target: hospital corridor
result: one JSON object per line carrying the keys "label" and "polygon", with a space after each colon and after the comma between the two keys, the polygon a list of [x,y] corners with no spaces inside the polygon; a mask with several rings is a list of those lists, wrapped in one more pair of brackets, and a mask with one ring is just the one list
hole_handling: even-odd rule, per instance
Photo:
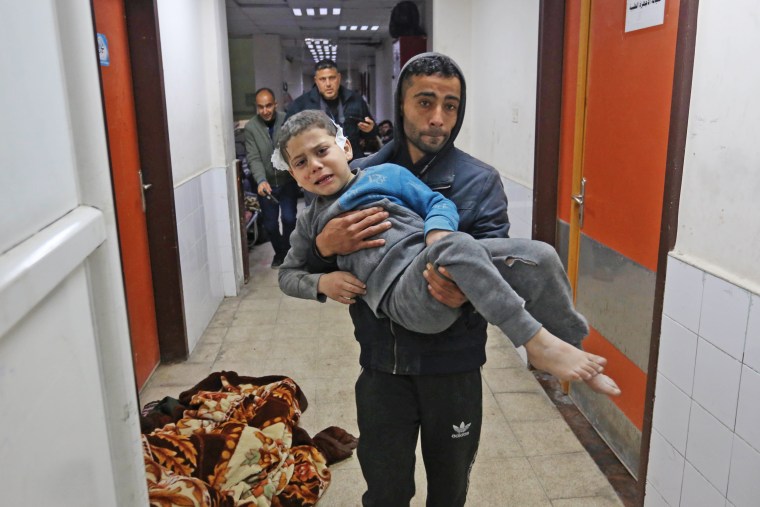
{"label": "hospital corridor", "polygon": [[[759,507],[760,500],[760,212],[759,94],[760,3],[747,0],[99,0],[0,0],[0,291],[1,505],[96,507],[188,506],[366,507]],[[452,279],[424,277],[437,308],[417,306],[415,317],[431,326],[443,304],[460,310],[435,333],[401,325],[386,303],[425,242],[431,230],[475,240],[509,237],[543,242],[562,284],[548,300],[568,302],[534,326],[544,334],[568,307],[585,316],[567,335],[586,333],[581,352],[556,339],[559,355],[531,356],[508,339],[527,329],[519,319],[537,310],[531,298],[539,276],[507,293],[510,269],[544,269],[527,256],[508,255],[493,273],[466,280],[498,282],[501,298],[484,289],[469,302]],[[351,209],[322,224],[321,207],[351,194],[368,174],[397,193],[372,195],[384,209]],[[563,382],[533,365],[570,378],[569,365],[614,379],[621,392],[600,392],[599,378]],[[374,274],[357,282],[342,261],[360,249]],[[418,226],[397,250],[385,249],[405,216]],[[484,309],[506,298],[498,319]],[[417,211],[425,195],[443,204]]]}

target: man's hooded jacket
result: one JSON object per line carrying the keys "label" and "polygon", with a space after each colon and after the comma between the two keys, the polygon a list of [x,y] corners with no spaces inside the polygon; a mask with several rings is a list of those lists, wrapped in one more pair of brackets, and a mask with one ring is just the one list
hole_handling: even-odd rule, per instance
{"label": "man's hooded jacket", "polygon": [[[378,135],[377,125],[368,133],[362,132],[358,127],[358,118],[363,119],[368,116],[372,116],[366,103],[361,95],[348,89],[341,84],[338,91],[338,97],[342,105],[342,118],[332,118],[335,122],[343,127],[345,136],[349,139],[354,152],[363,157],[360,142],[362,138],[369,139]],[[315,84],[311,90],[298,97],[287,109],[285,120],[299,112],[306,110],[322,110],[322,99],[318,88]]]}
{"label": "man's hooded jacket", "polygon": [[[400,73],[395,96],[395,120],[394,139],[375,154],[354,162],[351,167],[364,168],[390,162],[406,167],[431,188],[439,192],[456,203],[460,217],[459,230],[476,238],[507,237],[510,226],[507,213],[507,202],[500,176],[495,169],[455,147],[454,142],[461,128],[466,105],[466,85],[461,70],[457,67],[461,84],[461,94],[457,121],[448,140],[437,153],[426,155],[414,165],[411,161],[404,132],[401,107],[402,99],[402,86],[410,65],[418,59],[439,56],[435,53],[423,53],[409,60]],[[424,335],[407,330],[385,318],[377,318],[366,304],[359,300],[349,308],[355,328],[355,335],[361,346],[360,363],[362,367],[397,374],[451,374],[475,370],[485,363],[486,321],[470,308],[465,308],[462,317],[446,331],[435,335]],[[316,252],[309,267],[312,272],[323,272],[336,269],[328,260],[319,259]]]}

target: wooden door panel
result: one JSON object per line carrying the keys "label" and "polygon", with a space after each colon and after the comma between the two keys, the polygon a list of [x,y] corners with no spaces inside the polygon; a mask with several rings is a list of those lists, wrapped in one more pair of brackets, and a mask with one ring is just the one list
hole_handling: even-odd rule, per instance
{"label": "wooden door panel", "polygon": [[110,156],[126,295],[136,379],[139,390],[158,364],[160,357],[156,321],[154,296],[149,253],[146,223],[139,177],[140,165],[135,112],[123,0],[94,0],[94,7],[97,32],[107,36],[111,65],[100,67],[108,134]]}
{"label": "wooden door panel", "polygon": [[[664,25],[628,33],[624,32],[626,3],[590,0],[588,51],[580,50],[583,0],[574,0],[566,3],[565,55],[558,211],[559,236],[577,237],[578,255],[568,254],[569,270],[577,273],[575,288],[577,307],[588,319],[593,331],[583,345],[588,350],[609,357],[608,373],[622,386],[623,395],[615,399],[599,397],[581,386],[572,390],[572,397],[633,474],[637,471],[643,422],[664,185],[679,4],[678,0],[667,0]],[[573,181],[586,178],[583,227],[579,230],[569,229],[578,208],[571,201]],[[579,78],[586,78],[584,107],[576,111],[576,88]],[[576,117],[583,114],[583,137],[581,145],[574,144]],[[587,73],[578,76],[579,56],[587,58]],[[582,150],[581,163],[573,168],[575,150]]]}
{"label": "wooden door panel", "polygon": [[623,2],[592,1],[586,123],[583,176],[587,179],[584,233],[652,271],[656,271],[664,180],[678,15],[678,0],[667,0],[665,24],[623,34],[627,5]]}

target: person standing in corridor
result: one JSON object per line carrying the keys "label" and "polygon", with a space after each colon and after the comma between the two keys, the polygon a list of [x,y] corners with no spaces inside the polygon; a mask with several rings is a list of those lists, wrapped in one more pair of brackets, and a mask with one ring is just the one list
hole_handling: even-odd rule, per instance
{"label": "person standing in corridor", "polygon": [[315,85],[310,91],[306,92],[299,97],[288,107],[285,118],[286,120],[295,114],[304,110],[322,110],[337,124],[342,127],[346,136],[356,151],[356,157],[363,157],[364,153],[360,149],[361,141],[374,139],[378,133],[377,127],[370,113],[368,105],[360,94],[345,87],[342,83],[342,76],[338,70],[335,62],[329,59],[323,59],[316,63],[315,68],[314,81]]}
{"label": "person standing in corridor", "polygon": [[[290,248],[289,238],[296,225],[297,203],[299,192],[297,184],[290,175],[274,169],[271,160],[279,131],[285,119],[285,113],[277,111],[277,103],[272,90],[268,88],[260,88],[255,94],[257,113],[245,126],[245,141],[247,160],[257,185],[257,191],[262,211],[262,226],[270,240],[275,253],[271,264],[272,268],[279,268]],[[282,222],[282,230],[280,230],[280,218]]]}

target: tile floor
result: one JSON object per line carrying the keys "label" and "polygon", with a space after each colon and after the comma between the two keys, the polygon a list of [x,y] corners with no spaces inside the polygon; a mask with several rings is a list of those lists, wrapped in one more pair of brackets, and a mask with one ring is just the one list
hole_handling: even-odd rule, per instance
{"label": "tile floor", "polygon": [[[301,386],[310,402],[302,417],[301,424],[311,435],[331,425],[337,425],[358,436],[355,413],[353,385],[359,372],[358,360],[359,350],[346,307],[332,301],[322,304],[290,298],[282,294],[277,287],[277,271],[268,267],[273,253],[269,244],[256,246],[251,253],[251,279],[238,296],[224,300],[193,353],[186,362],[159,366],[140,394],[141,405],[167,395],[175,397],[213,371],[225,369],[252,376],[282,374],[290,376]],[[488,360],[483,370],[484,388],[484,419],[480,449],[471,477],[467,506],[564,507],[623,506],[608,481],[584,449],[516,351],[499,330],[491,327],[487,352]],[[331,467],[333,481],[318,505],[326,507],[355,507],[361,505],[364,483],[356,456]],[[418,454],[416,480],[418,493],[411,502],[414,507],[424,506],[426,486],[422,461]]]}

